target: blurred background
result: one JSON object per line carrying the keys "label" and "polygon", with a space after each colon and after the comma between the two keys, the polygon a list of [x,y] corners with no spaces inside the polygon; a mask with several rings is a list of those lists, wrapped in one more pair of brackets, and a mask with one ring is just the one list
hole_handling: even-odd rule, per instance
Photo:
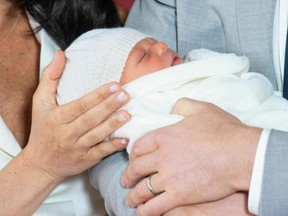
{"label": "blurred background", "polygon": [[134,0],[114,0],[115,3],[119,14],[120,19],[121,19],[122,24],[123,26],[125,22],[128,14],[134,2]]}

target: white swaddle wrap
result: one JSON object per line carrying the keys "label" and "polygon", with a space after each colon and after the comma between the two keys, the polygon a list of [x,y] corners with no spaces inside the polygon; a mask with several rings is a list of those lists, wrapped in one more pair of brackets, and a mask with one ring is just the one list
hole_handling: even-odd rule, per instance
{"label": "white swaddle wrap", "polygon": [[127,150],[130,154],[134,142],[140,137],[151,130],[178,122],[184,117],[171,114],[172,109],[176,101],[180,98],[185,97],[213,103],[235,116],[247,124],[264,128],[273,128],[288,131],[288,102],[281,97],[274,95],[273,88],[269,81],[262,74],[249,72],[249,60],[245,57],[238,57],[233,54],[218,54],[207,58],[191,62],[166,69],[141,77],[123,87],[131,96],[130,102],[122,109],[126,109],[131,113],[132,117],[130,121],[115,132],[111,137],[129,137],[130,141]]}
{"label": "white swaddle wrap", "polygon": [[[196,50],[189,54],[187,59],[192,61],[143,76],[125,85],[124,89],[129,93],[131,98],[127,105],[121,108],[128,110],[132,117],[130,121],[112,134],[110,137],[128,137],[130,141],[127,150],[129,154],[135,141],[140,137],[151,130],[175,123],[183,119],[181,115],[170,114],[175,103],[179,98],[186,97],[213,103],[237,117],[242,121],[250,125],[258,126],[264,128],[273,128],[288,131],[288,102],[281,97],[274,94],[272,86],[268,80],[262,74],[249,72],[249,60],[245,57],[239,57],[234,54],[223,54],[205,50]],[[78,52],[86,52],[86,50],[74,51],[73,46],[66,51],[68,61],[58,87],[58,101],[60,104],[65,103],[80,97],[103,84],[99,81],[96,69],[93,69],[93,60],[88,64],[83,64],[89,57]],[[106,76],[106,82],[113,81],[120,81],[112,78],[110,80]],[[81,58],[86,58],[82,62]]]}

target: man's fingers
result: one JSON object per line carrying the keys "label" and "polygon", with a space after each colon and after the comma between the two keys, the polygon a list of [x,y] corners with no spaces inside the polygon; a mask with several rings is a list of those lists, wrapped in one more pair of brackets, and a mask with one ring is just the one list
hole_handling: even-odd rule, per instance
{"label": "man's fingers", "polygon": [[176,103],[173,108],[172,113],[175,114],[181,115],[185,117],[188,117],[200,111],[202,111],[207,103],[198,101],[193,99],[187,98],[180,98]]}
{"label": "man's fingers", "polygon": [[135,208],[136,208],[141,204],[145,203],[149,200],[155,197],[155,195],[149,188],[149,186],[153,188],[154,192],[156,192],[159,194],[164,191],[164,188],[162,188],[163,184],[161,184],[161,179],[159,174],[154,174],[150,176],[150,181],[149,181],[149,177],[147,177],[142,180],[129,192],[127,196],[126,201],[130,207]]}
{"label": "man's fingers", "polygon": [[57,90],[57,86],[60,78],[64,69],[65,64],[66,60],[64,53],[61,51],[57,51],[51,63],[44,69],[42,78],[36,91],[34,97],[35,98],[34,103],[38,104],[40,103],[46,105],[50,105],[54,106],[57,105],[56,98]]}
{"label": "man's fingers", "polygon": [[141,137],[134,143],[130,156],[130,160],[132,161],[137,158],[142,156],[156,151],[159,147],[157,144],[158,144],[158,139],[161,139],[161,135],[159,136],[155,136],[156,133],[157,135],[156,131],[154,131],[147,133],[145,136]]}
{"label": "man's fingers", "polygon": [[121,179],[121,183],[123,187],[127,188],[131,187],[136,184],[139,180],[140,179],[146,176],[153,174],[157,172],[156,168],[157,152],[153,152],[153,153],[140,157],[130,162],[130,164],[126,170],[125,171]]}
{"label": "man's fingers", "polygon": [[141,205],[137,208],[137,212],[139,216],[147,216],[145,215],[154,216],[158,216],[163,214],[168,211],[177,207],[175,201],[176,200],[172,200],[170,194],[166,192],[163,192],[163,193],[151,199],[147,202],[145,204]]}
{"label": "man's fingers", "polygon": [[[179,207],[178,207],[169,211],[164,214],[164,216],[190,216],[188,215],[187,215],[185,210],[184,208],[186,207],[181,207],[183,206]],[[197,216],[199,216],[198,214]]]}

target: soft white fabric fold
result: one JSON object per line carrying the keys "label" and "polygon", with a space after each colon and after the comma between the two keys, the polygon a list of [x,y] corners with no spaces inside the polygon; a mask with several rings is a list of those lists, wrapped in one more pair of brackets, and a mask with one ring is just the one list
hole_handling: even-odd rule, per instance
{"label": "soft white fabric fold", "polygon": [[233,54],[219,54],[212,57],[180,65],[141,77],[123,87],[130,94],[131,98],[130,102],[121,109],[127,109],[132,116],[130,121],[115,132],[111,137],[128,137],[130,140],[127,150],[130,153],[134,143],[137,139],[149,131],[175,123],[184,118],[182,116],[171,114],[174,105],[178,99],[185,97],[213,103],[237,117],[243,122],[249,125],[258,126],[264,128],[273,128],[288,131],[288,102],[284,99],[274,94],[272,85],[264,76],[258,73],[248,72],[249,66],[249,60],[245,57],[239,57]]}

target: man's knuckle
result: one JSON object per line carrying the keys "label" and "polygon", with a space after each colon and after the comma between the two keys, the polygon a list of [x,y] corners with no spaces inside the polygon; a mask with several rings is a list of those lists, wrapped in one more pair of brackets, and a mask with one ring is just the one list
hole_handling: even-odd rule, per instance
{"label": "man's knuckle", "polygon": [[155,160],[155,164],[160,167],[162,167],[169,163],[170,162],[166,155],[162,153],[163,154],[159,154],[157,158]]}
{"label": "man's knuckle", "polygon": [[135,176],[139,176],[139,170],[138,165],[135,161],[134,163],[131,163],[130,168],[131,173]]}
{"label": "man's knuckle", "polygon": [[139,145],[134,145],[133,148],[133,155],[136,156],[140,155],[141,153],[141,146]]}
{"label": "man's knuckle", "polygon": [[153,134],[152,139],[152,141],[158,145],[158,146],[162,145],[160,144],[167,141],[164,140],[168,140],[170,139],[170,135],[169,132],[168,134],[166,130],[162,129],[157,131]]}

